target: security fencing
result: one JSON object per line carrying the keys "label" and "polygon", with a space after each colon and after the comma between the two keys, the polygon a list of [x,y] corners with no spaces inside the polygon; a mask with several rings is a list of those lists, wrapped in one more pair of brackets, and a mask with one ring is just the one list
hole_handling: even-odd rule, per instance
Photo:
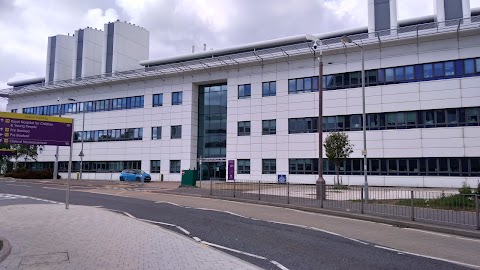
{"label": "security fencing", "polygon": [[317,196],[317,185],[287,183],[283,184],[258,181],[236,181],[232,182],[210,182],[208,187],[210,195],[221,197],[232,197],[244,199],[331,209],[356,213],[396,218],[414,221],[419,221],[458,226],[480,230],[480,215],[479,211],[480,195],[474,191],[470,193],[461,193],[456,190],[435,190],[424,188],[380,187],[369,187],[368,191],[362,186],[341,186],[325,185],[325,196]]}

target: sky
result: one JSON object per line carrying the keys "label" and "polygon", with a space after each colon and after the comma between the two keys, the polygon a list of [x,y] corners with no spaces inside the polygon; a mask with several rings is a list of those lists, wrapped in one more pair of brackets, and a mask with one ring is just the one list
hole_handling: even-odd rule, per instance
{"label": "sky", "polygon": [[[198,52],[206,42],[208,49],[218,49],[248,43],[308,33],[315,34],[363,26],[367,25],[367,0],[101,0],[0,0],[0,32],[3,38],[0,44],[0,89],[7,88],[8,81],[45,76],[48,37],[59,34],[73,34],[75,30],[89,26],[95,28],[103,29],[103,24],[117,20],[127,21],[143,27],[150,31],[150,59],[155,59],[190,53],[193,44]],[[434,10],[433,0],[397,0],[399,20],[433,14]],[[480,7],[480,0],[471,0],[471,8]],[[0,110],[5,110],[6,101],[0,99]]]}

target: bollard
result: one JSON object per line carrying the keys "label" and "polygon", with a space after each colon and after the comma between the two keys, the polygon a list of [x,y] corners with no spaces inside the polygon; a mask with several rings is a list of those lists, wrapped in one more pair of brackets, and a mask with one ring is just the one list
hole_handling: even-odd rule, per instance
{"label": "bollard", "polygon": [[480,195],[476,195],[476,224],[477,230],[480,230]]}
{"label": "bollard", "polygon": [[289,198],[289,184],[287,181],[287,204],[289,204],[290,203]]}
{"label": "bollard", "polygon": [[414,213],[414,192],[412,189],[411,194],[411,220],[413,221],[415,220]]}
{"label": "bollard", "polygon": [[260,191],[261,193],[260,188],[260,180],[258,183],[258,200],[260,200]]}
{"label": "bollard", "polygon": [[364,189],[365,188],[361,187],[361,214],[364,214]]}
{"label": "bollard", "polygon": [[236,181],[234,178],[234,182],[233,185],[234,183],[233,197],[236,197]]}

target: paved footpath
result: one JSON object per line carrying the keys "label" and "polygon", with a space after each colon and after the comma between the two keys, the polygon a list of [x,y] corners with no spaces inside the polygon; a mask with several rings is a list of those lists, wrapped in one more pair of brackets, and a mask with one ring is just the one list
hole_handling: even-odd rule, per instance
{"label": "paved footpath", "polygon": [[250,264],[232,256],[173,232],[167,230],[155,225],[135,220],[125,216],[105,210],[92,207],[71,205],[69,210],[65,210],[64,205],[54,204],[23,204],[4,206],[0,207],[0,235],[8,240],[13,247],[11,253],[0,265],[0,270],[13,269],[153,269],[259,269]]}

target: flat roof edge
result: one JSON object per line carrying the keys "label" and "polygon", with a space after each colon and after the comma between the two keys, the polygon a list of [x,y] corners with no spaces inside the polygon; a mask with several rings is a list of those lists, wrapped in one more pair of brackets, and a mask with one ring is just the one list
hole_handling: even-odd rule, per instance
{"label": "flat roof edge", "polygon": [[7,82],[7,85],[15,87],[16,86],[20,86],[24,85],[29,84],[41,83],[45,81],[45,77],[38,77],[36,78],[31,78],[14,81]]}

